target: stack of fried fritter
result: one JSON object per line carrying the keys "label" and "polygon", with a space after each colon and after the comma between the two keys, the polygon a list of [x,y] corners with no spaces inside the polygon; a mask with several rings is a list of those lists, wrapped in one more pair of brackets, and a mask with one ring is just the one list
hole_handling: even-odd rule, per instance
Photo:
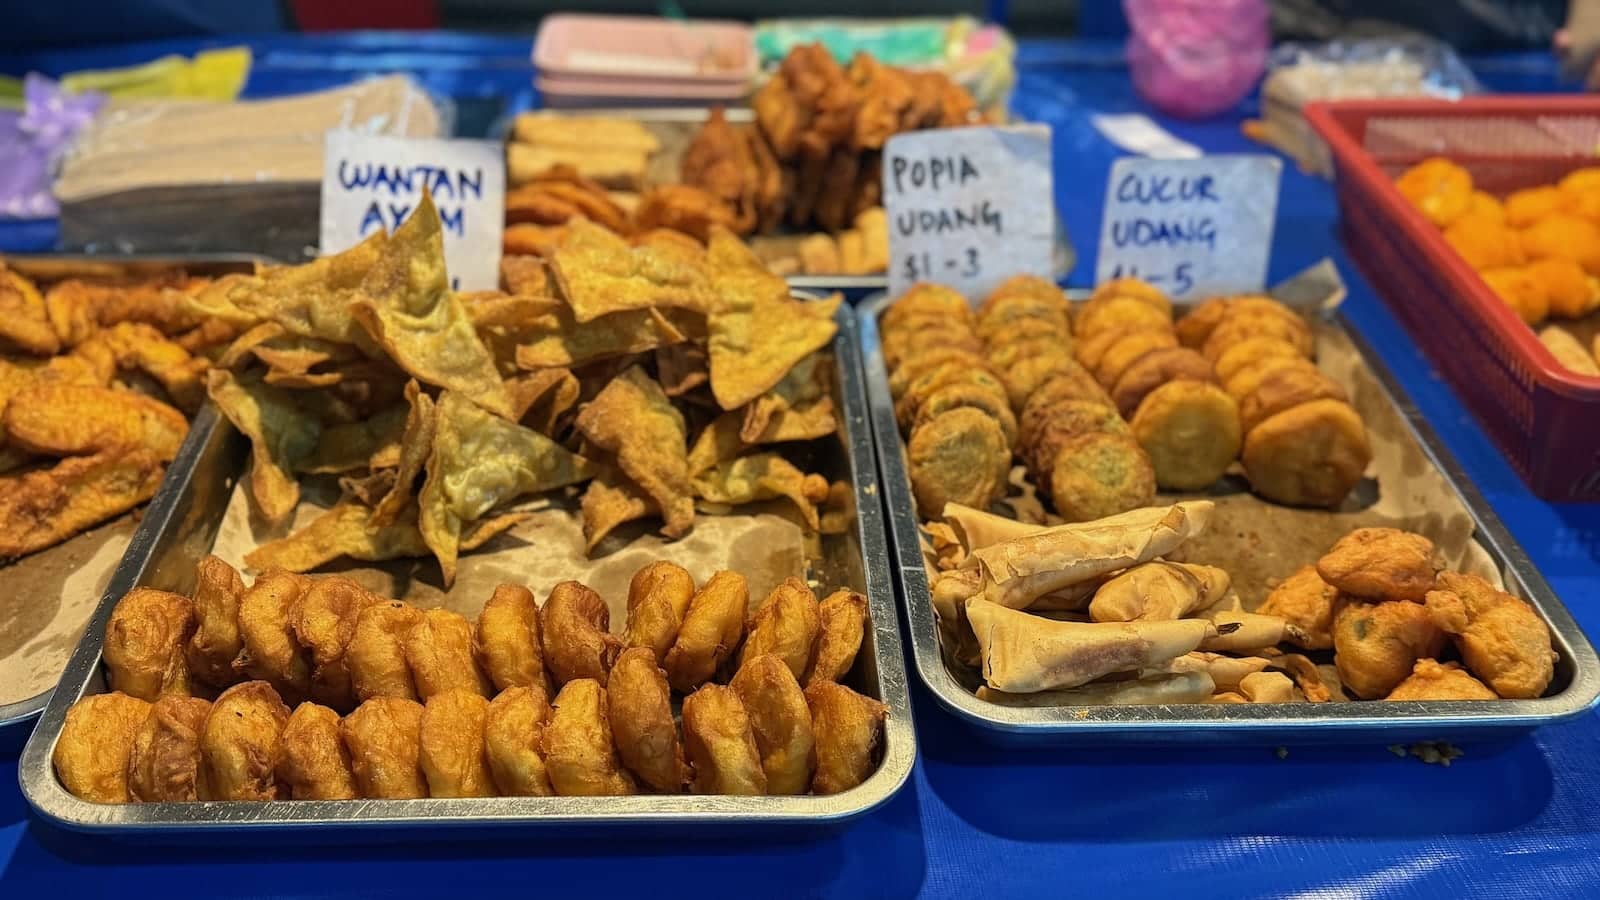
{"label": "stack of fried fritter", "polygon": [[43,293],[29,278],[0,264],[0,443],[0,490],[0,558],[10,559],[48,547],[149,500],[188,427],[181,410],[192,412],[204,401],[203,383],[209,360],[200,355],[233,335],[226,323],[210,323],[194,311],[192,299],[209,284],[176,271],[150,277],[69,278],[51,283]]}
{"label": "stack of fried fritter", "polygon": [[[252,800],[666,794],[833,794],[854,787],[872,775],[881,746],[885,706],[838,683],[851,673],[868,624],[865,597],[841,589],[820,602],[804,583],[791,577],[747,618],[748,588],[738,573],[718,572],[697,588],[689,572],[667,561],[650,564],[633,575],[624,633],[611,634],[605,600],[577,581],[556,584],[541,608],[530,590],[510,583],[497,588],[474,623],[446,609],[423,610],[369,593],[350,579],[267,572],[247,589],[237,573],[215,556],[201,560],[194,598],[140,587],[120,600],[107,625],[103,652],[111,692],[84,697],[69,710],[53,757],[59,779],[74,795],[98,803]],[[674,694],[682,694],[682,736],[672,710]]]}

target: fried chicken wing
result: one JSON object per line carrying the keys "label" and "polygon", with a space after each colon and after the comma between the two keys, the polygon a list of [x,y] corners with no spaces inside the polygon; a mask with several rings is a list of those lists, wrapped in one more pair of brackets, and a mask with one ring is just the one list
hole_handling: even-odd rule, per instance
{"label": "fried chicken wing", "polygon": [[312,579],[279,570],[271,570],[262,574],[240,598],[238,620],[242,649],[234,664],[235,671],[243,677],[269,682],[278,693],[297,703],[307,697],[311,684],[311,665],[308,653],[295,639],[290,619],[292,610],[313,583]]}
{"label": "fried chicken wing", "polygon": [[609,722],[606,689],[593,678],[577,678],[565,683],[551,705],[551,715],[541,734],[540,747],[552,787],[557,796],[617,796],[638,793],[634,778],[621,765],[618,759]]}
{"label": "fried chicken wing", "polygon": [[803,676],[811,662],[820,627],[819,606],[815,595],[803,581],[791,576],[776,587],[749,618],[747,635],[740,657],[739,668],[743,668],[747,662],[761,655],[772,654],[781,659],[796,679]]}
{"label": "fried chicken wing", "polygon": [[690,778],[671,707],[671,693],[664,671],[659,668],[653,651],[647,647],[633,647],[621,652],[611,670],[607,687],[608,719],[618,753],[624,766],[643,783],[661,793],[679,793]]}
{"label": "fried chicken wing", "polygon": [[111,689],[152,702],[165,693],[186,696],[190,693],[188,669],[184,659],[183,647],[195,625],[193,606],[188,597],[148,588],[135,588],[119,600],[107,622],[104,639],[103,654]]}
{"label": "fried chicken wing", "polygon": [[863,642],[867,619],[867,603],[864,595],[848,590],[838,590],[819,603],[819,629],[814,655],[804,675],[804,685],[809,686],[824,681],[838,681],[848,674]]}
{"label": "fried chicken wing", "polygon": [[0,559],[12,559],[50,547],[86,529],[128,511],[153,496],[165,471],[161,458],[147,449],[111,451],[66,459],[49,468],[0,477]]}
{"label": "fried chicken wing", "polygon": [[685,744],[694,768],[694,788],[697,793],[725,795],[765,795],[768,791],[767,779],[748,715],[738,694],[730,687],[707,683],[683,700],[682,713]]}
{"label": "fried chicken wing", "polygon": [[345,664],[350,675],[353,693],[359,702],[381,697],[418,700],[417,686],[404,650],[404,636],[422,620],[422,612],[406,603],[392,600],[386,603],[365,608],[357,615],[356,624],[345,653]]}
{"label": "fried chicken wing", "polygon": [[428,797],[428,785],[420,764],[420,729],[423,712],[422,705],[412,700],[395,697],[376,697],[366,701],[340,722],[340,733],[350,754],[352,769],[359,794],[364,799],[413,799]]}
{"label": "fried chicken wing", "polygon": [[207,700],[168,694],[156,701],[134,737],[128,764],[129,797],[136,802],[185,802],[211,799],[211,791],[201,766],[200,745],[201,730],[211,705]]}
{"label": "fried chicken wing", "polygon": [[1433,622],[1452,636],[1468,668],[1504,699],[1530,699],[1542,696],[1552,678],[1556,653],[1552,647],[1549,628],[1529,603],[1497,589],[1478,576],[1443,571],[1438,577],[1437,589],[1426,593],[1426,610]]}
{"label": "fried chicken wing", "polygon": [[532,687],[548,698],[549,684],[544,665],[538,609],[533,593],[521,585],[503,584],[497,586],[480,613],[474,635],[475,651],[480,664],[497,690],[503,691],[512,687]]}
{"label": "fried chicken wing", "polygon": [[1352,600],[1343,602],[1335,612],[1333,632],[1336,665],[1340,679],[1349,692],[1363,699],[1376,699],[1387,695],[1410,674],[1418,659],[1436,657],[1444,645],[1444,635],[1422,605],[1403,600],[1370,603]]}
{"label": "fried chicken wing", "polygon": [[461,615],[448,610],[435,608],[424,611],[420,619],[402,638],[403,648],[419,697],[426,700],[437,694],[452,690],[465,690],[487,697],[493,694],[493,687],[474,659],[472,624]]}
{"label": "fried chicken wing", "polygon": [[649,647],[659,664],[663,663],[674,642],[695,592],[694,580],[686,569],[667,561],[657,561],[637,571],[630,581],[628,600],[628,615],[623,641],[625,647]]}
{"label": "fried chicken wing", "polygon": [[432,797],[493,797],[495,789],[487,763],[485,729],[489,702],[481,695],[471,691],[455,689],[435,694],[428,698],[420,721],[419,758]]}
{"label": "fried chicken wing", "polygon": [[1432,659],[1418,659],[1411,674],[1382,699],[1389,701],[1458,700],[1491,700],[1500,699],[1497,694],[1456,663],[1452,662],[1441,664]]}
{"label": "fried chicken wing", "polygon": [[815,763],[814,738],[811,716],[805,697],[789,665],[777,655],[766,654],[748,658],[729,684],[739,697],[749,718],[767,782],[768,793],[774,795],[799,795],[809,791]]}
{"label": "fried chicken wing", "polygon": [[274,768],[279,752],[282,734],[290,714],[276,690],[266,681],[257,680],[234,685],[223,692],[212,705],[204,721],[201,733],[201,757],[205,778],[215,798],[221,800],[272,800],[287,797],[287,787],[276,783]]}
{"label": "fried chicken wing", "polygon": [[743,576],[735,572],[719,571],[712,576],[692,598],[676,639],[665,660],[668,679],[674,689],[687,693],[709,680],[736,649],[743,635],[748,602],[748,584]]}
{"label": "fried chicken wing", "polygon": [[350,755],[341,736],[340,717],[334,710],[316,703],[306,702],[296,707],[289,717],[283,731],[280,752],[274,769],[275,779],[288,788],[290,800],[348,800],[360,797],[357,790]]}
{"label": "fried chicken wing", "polygon": [[291,609],[290,622],[296,642],[309,653],[312,666],[310,693],[314,700],[342,711],[353,710],[356,703],[345,655],[353,637],[359,613],[368,607],[385,603],[384,599],[368,591],[349,579],[337,576],[315,578]]}
{"label": "fried chicken wing", "polygon": [[136,735],[150,714],[151,703],[118,692],[86,696],[75,702],[68,711],[52,755],[53,765],[63,786],[76,797],[91,802],[108,804],[125,803],[130,801],[129,764]]}
{"label": "fried chicken wing", "polygon": [[484,734],[486,758],[497,792],[503,796],[551,796],[554,792],[540,749],[541,738],[549,707],[544,695],[534,687],[511,687],[500,692],[489,704],[485,718]]}
{"label": "fried chicken wing", "polygon": [[813,792],[820,795],[839,793],[861,784],[873,771],[882,740],[887,707],[881,703],[833,682],[815,682],[806,688],[805,697],[811,713],[815,740],[816,770],[812,783]]}
{"label": "fried chicken wing", "polygon": [[[1299,634],[1304,635],[1303,648],[1309,650],[1329,649],[1333,646],[1332,628],[1338,589],[1324,582],[1314,565],[1306,565],[1287,578],[1274,589],[1258,609],[1259,613],[1281,617],[1299,629]],[[1290,641],[1297,640],[1291,633]]]}
{"label": "fried chicken wing", "polygon": [[1420,602],[1433,587],[1437,568],[1433,560],[1434,544],[1421,535],[1390,528],[1375,527],[1356,529],[1337,541],[1317,563],[1317,572],[1323,581],[1346,594],[1371,599],[1401,599]]}
{"label": "fried chicken wing", "polygon": [[238,627],[238,608],[245,586],[237,571],[217,556],[209,554],[196,565],[197,583],[192,600],[195,629],[184,649],[187,666],[194,677],[216,688],[223,688],[235,682],[237,676],[231,665],[243,647]]}
{"label": "fried chicken wing", "polygon": [[576,679],[593,679],[603,687],[621,646],[620,640],[609,633],[609,610],[601,597],[586,586],[574,581],[560,582],[553,588],[540,613],[544,659],[553,680],[559,686]]}

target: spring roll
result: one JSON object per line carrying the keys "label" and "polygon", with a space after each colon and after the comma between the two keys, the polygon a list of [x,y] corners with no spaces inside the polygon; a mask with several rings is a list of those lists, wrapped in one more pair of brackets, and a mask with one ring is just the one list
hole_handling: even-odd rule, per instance
{"label": "spring roll", "polygon": [[1052,690],[1021,694],[1008,693],[980,685],[976,695],[981,699],[1001,705],[1021,707],[1128,705],[1160,705],[1208,702],[1216,688],[1209,675],[1202,671],[1160,675],[1136,680],[1094,683],[1066,690]]}
{"label": "spring roll", "polygon": [[1210,606],[1227,593],[1232,581],[1227,572],[1219,568],[1201,565],[1156,561],[1133,567],[1106,582],[1095,594],[1089,606],[1090,618],[1096,622],[1156,621],[1177,619]]}

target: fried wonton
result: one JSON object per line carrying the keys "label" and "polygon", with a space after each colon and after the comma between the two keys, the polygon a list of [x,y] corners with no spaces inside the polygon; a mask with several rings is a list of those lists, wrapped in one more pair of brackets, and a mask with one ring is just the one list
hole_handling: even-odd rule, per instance
{"label": "fried wonton", "polygon": [[[369,510],[363,505],[339,502],[305,527],[286,537],[263,544],[245,556],[245,564],[257,572],[274,567],[293,572],[306,572],[342,556],[368,562],[429,555],[429,549],[419,530],[414,507],[409,507],[394,523],[375,528],[368,522]],[[459,548],[466,550],[474,549],[526,519],[526,514],[509,513],[477,522],[459,538]]]}
{"label": "fried wonton", "polygon": [[666,394],[670,397],[677,398],[709,382],[708,359],[706,351],[702,345],[685,343],[659,348],[655,354],[658,377]]}
{"label": "fried wonton", "polygon": [[663,532],[671,537],[682,537],[693,524],[693,496],[688,473],[685,419],[657,384],[636,365],[616,377],[578,414],[577,427],[592,444],[615,455],[618,467],[652,499],[662,511],[664,522]]}
{"label": "fried wonton", "polygon": [[642,489],[613,468],[605,466],[590,482],[583,496],[581,505],[586,551],[591,553],[597,545],[618,526],[657,513],[659,508]]}
{"label": "fried wonton", "polygon": [[382,232],[377,232],[359,244],[341,253],[320,258],[304,265],[271,269],[248,281],[241,281],[228,290],[224,299],[203,295],[197,302],[221,301],[246,315],[277,323],[293,334],[370,348],[371,344],[352,316],[351,303],[359,295],[367,274],[384,253],[390,239]]}
{"label": "fried wonton", "polygon": [[509,379],[506,383],[513,400],[513,410],[516,420],[546,435],[554,435],[557,424],[578,402],[581,390],[579,381],[568,368],[547,368]]}
{"label": "fried wonton", "polygon": [[292,473],[300,462],[309,457],[318,447],[321,431],[319,422],[301,413],[293,399],[284,392],[255,380],[240,380],[229,371],[217,369],[208,374],[208,392],[214,404],[252,443],[250,492],[262,517],[271,523],[281,522],[290,515],[299,499],[299,485]]}
{"label": "fried wonton", "polygon": [[689,453],[690,474],[696,475],[717,464],[734,459],[747,448],[756,445],[816,439],[834,433],[838,427],[832,398],[824,396],[797,408],[788,409],[770,415],[761,431],[750,434],[746,431],[749,407],[722,413],[700,433]]}
{"label": "fried wonton", "polygon": [[409,408],[405,416],[399,441],[400,451],[392,485],[371,514],[370,525],[380,527],[393,523],[411,501],[414,483],[432,451],[436,429],[435,404],[430,396],[421,392],[420,387],[415,380],[410,380],[404,389]]}
{"label": "fried wonton", "polygon": [[631,247],[625,239],[581,218],[567,223],[567,236],[554,251],[551,268],[561,292],[571,306],[576,322],[585,323],[611,313],[660,307],[681,307],[704,312],[710,305],[713,295],[704,270],[689,255],[661,245]]}
{"label": "fried wonton", "polygon": [[369,419],[349,424],[332,426],[322,429],[314,451],[296,465],[296,471],[304,473],[337,474],[368,467],[373,455],[398,442],[406,420],[406,408],[396,407],[381,412]]}
{"label": "fried wonton", "polygon": [[777,453],[759,453],[722,463],[695,476],[694,485],[696,494],[707,501],[737,506],[767,500],[785,498],[793,502],[809,528],[814,531],[820,526],[816,504],[828,499],[828,483],[821,475],[807,475]]}
{"label": "fried wonton", "polygon": [[440,563],[446,587],[453,582],[460,537],[465,523],[473,522],[495,507],[520,495],[545,491],[582,481],[593,474],[588,461],[532,430],[486,413],[452,390],[444,392],[437,403],[434,443],[427,465],[427,478],[420,497],[420,525],[425,541]]}

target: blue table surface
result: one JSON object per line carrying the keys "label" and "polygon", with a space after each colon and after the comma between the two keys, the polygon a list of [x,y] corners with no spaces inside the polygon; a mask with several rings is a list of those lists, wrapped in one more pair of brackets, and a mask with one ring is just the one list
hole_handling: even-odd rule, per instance
{"label": "blue table surface", "polygon": [[[918,896],[1143,895],[1353,897],[1562,897],[1600,894],[1593,802],[1600,787],[1600,718],[1593,714],[1516,739],[1463,746],[1466,755],[1448,769],[1396,758],[1381,746],[1295,747],[1281,760],[1269,749],[1001,750],[982,744],[917,685],[913,692],[920,754],[913,780],[894,800],[835,835],[751,838],[684,834],[581,842],[550,833],[416,841],[377,839],[367,846],[139,848],[62,832],[32,820],[16,787],[15,758],[0,758],[0,897],[70,896],[110,889],[133,896],[172,892],[263,897],[515,893],[677,896]],[[1330,184],[1301,174],[1286,165],[1270,270],[1275,280],[1331,255],[1351,285],[1346,309],[1583,626],[1600,634],[1599,506],[1555,506],[1532,497],[1345,257],[1334,235],[1335,208]],[[252,42],[258,57],[246,94],[260,96],[324,87],[372,72],[415,69],[429,88],[473,108],[485,122],[533,102],[525,39],[363,34],[338,37],[278,37]],[[1054,125],[1058,208],[1081,253],[1073,283],[1090,280],[1107,170],[1118,152],[1089,125],[1090,113],[1148,111],[1133,94],[1116,45],[1081,41],[1024,42],[1015,112]],[[192,42],[0,58],[0,72],[60,71],[129,63],[199,46]],[[1484,82],[1499,90],[1555,90],[1553,66],[1537,53],[1473,60]],[[1203,122],[1161,122],[1208,152],[1260,152],[1239,134],[1239,120],[1253,111],[1248,100],[1234,114]],[[50,222],[0,226],[0,250],[48,246],[54,235]]]}

